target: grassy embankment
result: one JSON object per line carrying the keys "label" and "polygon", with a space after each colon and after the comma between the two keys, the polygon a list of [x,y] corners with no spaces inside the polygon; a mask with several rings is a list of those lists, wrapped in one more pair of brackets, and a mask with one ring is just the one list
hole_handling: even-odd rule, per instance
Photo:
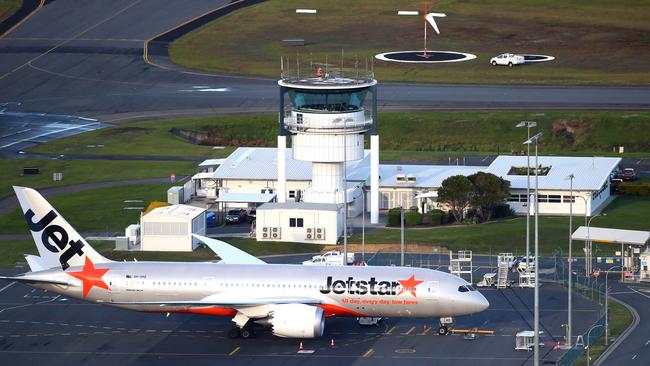
{"label": "grassy embankment", "polygon": [[[516,218],[475,225],[444,226],[431,228],[419,228],[407,229],[405,235],[405,242],[410,243],[438,245],[454,250],[470,249],[477,253],[486,253],[511,252],[521,255],[525,249],[525,218]],[[650,213],[650,197],[619,197],[606,208],[607,216],[595,218],[592,222],[592,226],[639,230],[649,230],[647,218]],[[558,248],[566,255],[568,251],[568,217],[540,217],[539,223],[540,252],[544,255],[553,255]],[[395,228],[374,231],[366,234],[366,243],[400,243],[400,230]],[[621,248],[605,244],[594,244],[594,256],[612,255],[614,251]],[[582,256],[582,242],[574,242],[573,251],[574,256]],[[361,239],[360,233],[355,233],[349,242],[354,243],[360,243]],[[574,217],[574,229],[580,225],[584,225],[581,217]]]}
{"label": "grassy embankment", "polygon": [[[510,0],[476,0],[460,1],[446,0],[436,2],[433,11],[447,13],[447,18],[437,19],[442,35],[436,35],[429,27],[428,49],[461,51],[476,54],[478,59],[466,62],[428,65],[391,63],[375,60],[374,67],[376,78],[383,81],[405,81],[451,83],[640,85],[649,85],[650,77],[646,60],[650,58],[650,22],[646,21],[650,8],[650,1],[625,0],[621,1],[535,0],[525,2]],[[419,6],[414,2],[406,4],[396,0],[363,0],[352,2],[344,0],[314,1],[309,6],[318,9],[318,15],[295,14],[295,8],[304,7],[304,2],[295,0],[271,0],[224,16],[182,37],[170,46],[170,56],[174,62],[191,68],[223,73],[277,77],[280,72],[280,56],[290,57],[289,68],[294,70],[296,55],[300,55],[302,75],[308,72],[310,62],[325,62],[328,55],[331,67],[339,67],[343,49],[346,66],[351,67],[357,58],[365,68],[363,60],[382,52],[422,49],[422,17],[396,16],[396,10],[415,9]],[[512,68],[489,66],[489,58],[504,52],[555,55],[556,61]],[[307,45],[300,47],[283,46],[281,39],[304,38]],[[295,26],[298,24],[317,24],[317,26]]]}
{"label": "grassy embankment", "polygon": [[1,22],[8,18],[12,15],[20,8],[22,4],[22,0],[0,0],[0,22]]}
{"label": "grassy embankment", "polygon": [[[161,161],[77,160],[45,159],[14,159],[0,158],[0,168],[3,173],[0,179],[0,198],[13,193],[12,186],[16,185],[37,188],[53,187],[95,182],[127,180],[149,178],[168,177],[172,174],[181,175],[190,175],[197,171],[196,162]],[[32,175],[22,175],[22,167],[40,167],[40,174]],[[63,172],[63,180],[58,182],[53,181],[54,172]]]}
{"label": "grassy embankment", "polygon": [[[522,112],[403,112],[399,113],[380,113],[378,117],[381,160],[434,160],[451,156],[508,154],[512,151],[523,151],[526,131],[513,127],[517,122],[526,119],[536,120],[544,134],[540,148],[541,154],[585,155],[611,155],[627,157],[641,157],[650,155],[650,143],[647,138],[650,133],[650,112],[548,112],[544,113]],[[33,147],[28,152],[62,154],[107,155],[188,156],[211,158],[227,156],[236,146],[275,146],[277,133],[277,117],[273,115],[257,115],[253,116],[221,116],[142,122],[93,131],[61,139]],[[188,130],[203,130],[209,128],[215,145],[226,147],[216,150],[209,146],[192,145],[168,132],[173,127]],[[613,145],[625,145],[625,154],[617,155],[612,152]],[[102,148],[88,148],[101,144]]]}

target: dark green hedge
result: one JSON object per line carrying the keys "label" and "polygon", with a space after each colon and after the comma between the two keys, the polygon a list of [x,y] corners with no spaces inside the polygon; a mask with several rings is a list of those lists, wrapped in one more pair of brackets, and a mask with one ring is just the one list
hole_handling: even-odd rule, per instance
{"label": "dark green hedge", "polygon": [[443,223],[443,218],[445,217],[445,213],[441,210],[437,209],[435,209],[428,212],[429,225],[434,226],[442,225]]}
{"label": "dark green hedge", "polygon": [[405,226],[416,226],[421,224],[422,222],[422,217],[423,215],[416,210],[408,210],[410,211],[405,211],[404,216]]}
{"label": "dark green hedge", "polygon": [[650,184],[648,183],[641,184],[625,183],[621,183],[619,186],[619,192],[622,194],[636,196],[650,196]]}

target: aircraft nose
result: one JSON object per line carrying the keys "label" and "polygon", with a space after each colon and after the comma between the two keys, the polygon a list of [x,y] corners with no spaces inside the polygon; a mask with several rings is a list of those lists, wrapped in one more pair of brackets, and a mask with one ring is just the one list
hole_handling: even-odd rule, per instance
{"label": "aircraft nose", "polygon": [[474,295],[473,304],[474,312],[476,313],[481,312],[487,309],[490,305],[488,301],[480,292],[476,291],[473,295]]}

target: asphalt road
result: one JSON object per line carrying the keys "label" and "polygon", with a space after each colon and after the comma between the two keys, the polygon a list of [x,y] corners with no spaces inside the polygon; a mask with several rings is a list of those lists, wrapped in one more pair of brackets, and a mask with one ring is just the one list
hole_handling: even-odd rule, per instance
{"label": "asphalt road", "polygon": [[[49,3],[13,31],[0,39],[0,102],[18,102],[23,104],[10,106],[12,111],[53,113],[96,118],[103,122],[116,122],[143,118],[201,114],[271,112],[277,111],[278,91],[275,80],[211,75],[158,67],[145,62],[142,55],[144,41],[189,19],[226,3],[224,0],[171,2],[162,0],[87,0],[82,7],[73,0],[57,0]],[[483,109],[650,109],[650,88],[498,86],[409,84],[382,83],[380,79],[379,104],[382,110]],[[165,64],[164,57],[153,57],[153,62]]]}
{"label": "asphalt road", "polygon": [[[630,366],[639,365],[647,365],[649,361],[648,355],[650,354],[650,327],[647,326],[647,319],[650,319],[650,284],[645,283],[635,284],[618,282],[616,272],[609,275],[609,284],[611,296],[624,302],[634,308],[639,317],[639,323],[624,341],[614,349],[604,362],[598,365],[626,365]],[[605,282],[600,277],[599,282]]]}

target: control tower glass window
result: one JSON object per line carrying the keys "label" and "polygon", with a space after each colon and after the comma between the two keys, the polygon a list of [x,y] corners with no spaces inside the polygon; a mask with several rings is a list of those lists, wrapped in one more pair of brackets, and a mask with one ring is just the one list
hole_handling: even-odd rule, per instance
{"label": "control tower glass window", "polygon": [[361,90],[346,92],[330,92],[324,93],[321,89],[320,91],[300,90],[289,91],[290,98],[294,110],[313,111],[318,111],[319,113],[328,112],[336,113],[337,112],[346,112],[363,110],[363,102],[366,95],[366,90]]}

